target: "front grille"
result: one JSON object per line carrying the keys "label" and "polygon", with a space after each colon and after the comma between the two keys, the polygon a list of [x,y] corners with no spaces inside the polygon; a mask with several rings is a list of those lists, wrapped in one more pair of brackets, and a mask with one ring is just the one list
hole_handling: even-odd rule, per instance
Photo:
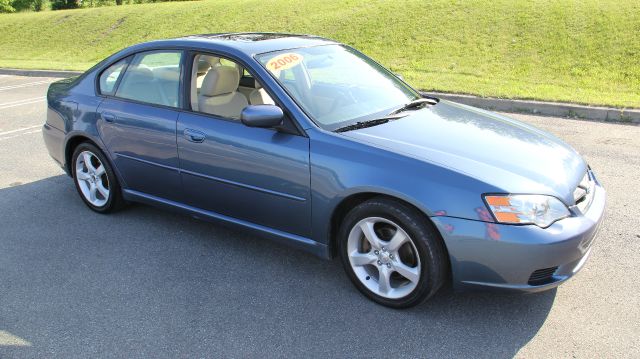
{"label": "front grille", "polygon": [[552,277],[554,273],[558,268],[557,266],[549,268],[539,269],[533,272],[530,277],[528,283],[530,285],[540,285],[552,282]]}
{"label": "front grille", "polygon": [[574,191],[573,195],[575,204],[582,213],[585,213],[590,205],[593,198],[593,194],[595,189],[595,184],[588,171],[583,178]]}

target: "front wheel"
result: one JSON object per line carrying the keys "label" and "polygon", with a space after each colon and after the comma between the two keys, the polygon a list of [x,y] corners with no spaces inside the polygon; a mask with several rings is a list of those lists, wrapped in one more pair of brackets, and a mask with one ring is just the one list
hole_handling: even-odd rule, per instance
{"label": "front wheel", "polygon": [[103,153],[95,146],[89,143],[81,143],[75,150],[72,157],[72,172],[76,188],[82,199],[88,207],[97,212],[102,213],[109,213],[121,208],[124,204],[120,187],[114,172]]}
{"label": "front wheel", "polygon": [[447,269],[446,251],[438,234],[426,217],[414,208],[398,201],[385,198],[375,198],[357,206],[350,211],[343,222],[339,234],[341,259],[348,276],[357,288],[366,296],[383,305],[396,308],[404,308],[416,305],[431,297],[443,284]]}

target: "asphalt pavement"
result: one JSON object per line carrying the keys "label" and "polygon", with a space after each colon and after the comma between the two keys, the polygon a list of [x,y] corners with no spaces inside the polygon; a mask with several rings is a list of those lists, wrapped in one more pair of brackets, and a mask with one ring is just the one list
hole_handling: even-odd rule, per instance
{"label": "asphalt pavement", "polygon": [[72,182],[47,154],[40,130],[46,115],[45,95],[48,84],[56,79],[0,75],[0,358],[79,358],[102,357],[130,358],[363,357],[424,357],[439,358],[476,357],[501,358],[640,357],[640,130],[639,126],[521,115],[510,115],[556,134],[582,152],[608,191],[607,217],[586,266],[574,278],[554,291],[525,295],[485,292],[455,293],[447,287],[426,304],[407,310],[391,310],[368,301],[352,286],[337,260],[327,261],[245,233],[139,204],[112,215],[99,215],[87,209],[78,196]]}

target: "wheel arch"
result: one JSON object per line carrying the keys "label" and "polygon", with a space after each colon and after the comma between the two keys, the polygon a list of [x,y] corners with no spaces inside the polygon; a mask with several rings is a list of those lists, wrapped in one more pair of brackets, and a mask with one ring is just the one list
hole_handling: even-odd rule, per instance
{"label": "wheel arch", "polygon": [[342,199],[335,207],[330,218],[329,229],[329,252],[331,257],[336,257],[338,254],[337,234],[344,218],[351,209],[364,202],[373,198],[384,198],[399,202],[414,209],[421,214],[428,224],[432,226],[443,246],[447,263],[449,275],[451,272],[451,261],[447,246],[441,233],[426,211],[409,201],[394,195],[378,192],[358,192],[350,195]]}
{"label": "wheel arch", "polygon": [[81,135],[76,135],[67,139],[64,150],[65,170],[68,175],[72,176],[72,169],[71,167],[72,157],[75,150],[81,143],[88,142],[92,144],[97,146],[97,144],[88,137]]}
{"label": "wheel arch", "polygon": [[118,169],[115,165],[108,151],[106,150],[101,142],[83,133],[78,133],[69,135],[65,143],[64,151],[65,161],[64,168],[68,175],[72,177],[72,157],[75,150],[81,143],[89,143],[97,147],[103,154],[106,158],[114,172],[121,187],[125,188],[125,185]]}
{"label": "wheel arch", "polygon": [[110,157],[108,153],[100,142],[88,135],[83,133],[71,133],[67,138],[65,142],[64,153],[65,165],[65,169],[70,176],[72,174],[71,169],[72,156],[76,148],[82,143],[86,142],[91,144],[95,146],[102,151],[102,152],[109,161],[111,166],[114,167],[113,162]]}

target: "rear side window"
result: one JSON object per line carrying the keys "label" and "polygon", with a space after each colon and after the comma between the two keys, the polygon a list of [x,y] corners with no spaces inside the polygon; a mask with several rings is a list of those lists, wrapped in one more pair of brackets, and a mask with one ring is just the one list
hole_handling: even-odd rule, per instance
{"label": "rear side window", "polygon": [[178,107],[179,103],[179,96],[182,51],[154,51],[152,52],[146,52],[135,55],[128,67],[118,87],[115,95],[119,97],[148,103],[173,107]]}
{"label": "rear side window", "polygon": [[125,67],[129,59],[120,60],[120,61],[112,65],[108,68],[101,74],[99,83],[100,93],[104,95],[113,95],[115,90],[115,86]]}

